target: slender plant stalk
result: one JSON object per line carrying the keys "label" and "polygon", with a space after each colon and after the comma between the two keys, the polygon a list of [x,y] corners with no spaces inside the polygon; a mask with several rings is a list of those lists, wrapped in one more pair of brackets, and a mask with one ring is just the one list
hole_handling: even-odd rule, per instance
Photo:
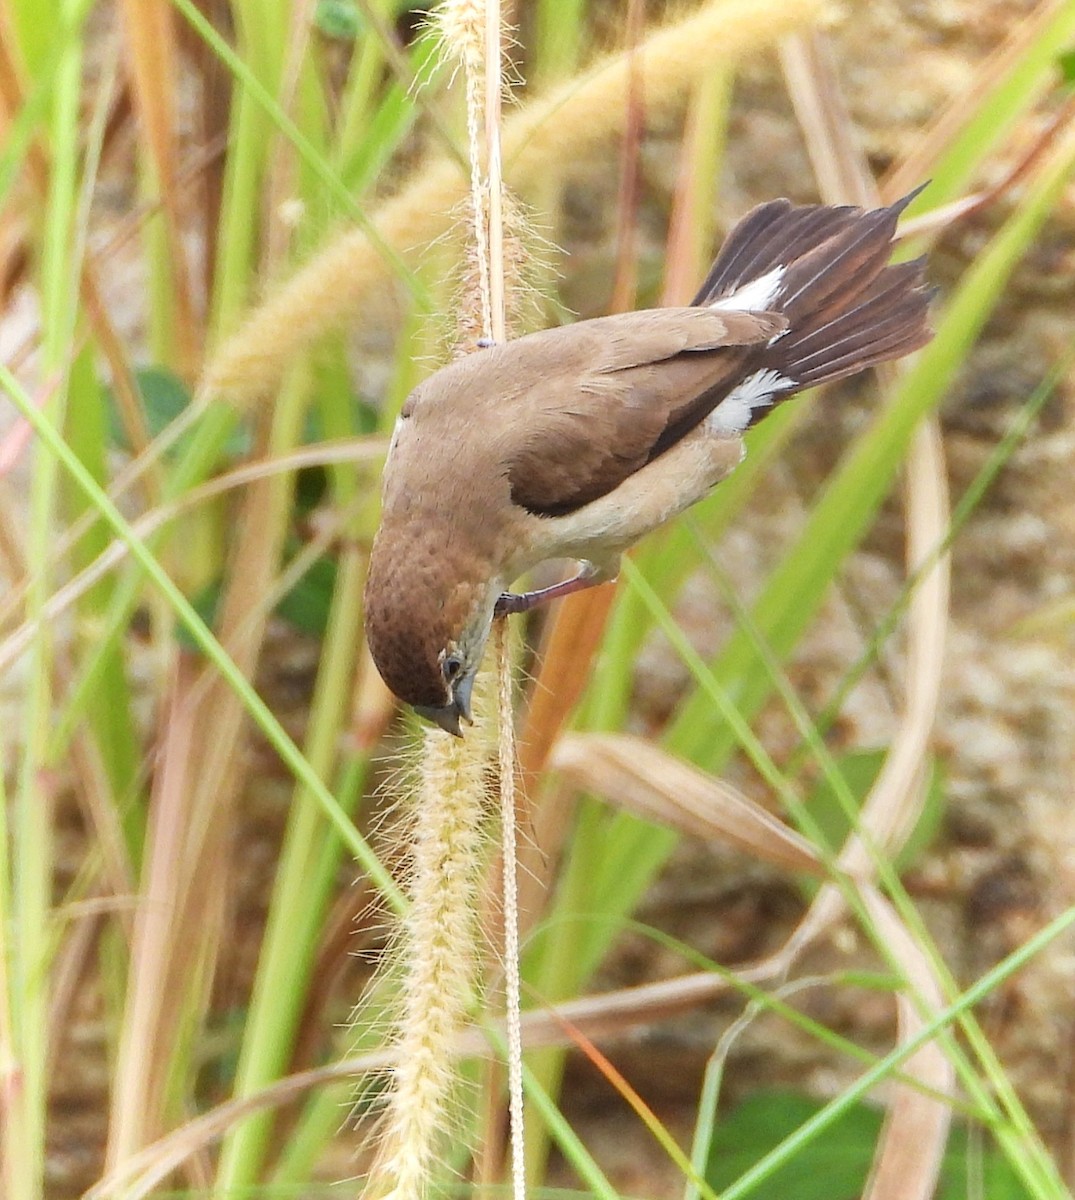
{"label": "slender plant stalk", "polygon": [[[417,1200],[429,1190],[449,1119],[449,1102],[456,1083],[452,1044],[466,1019],[478,991],[477,918],[482,861],[482,829],[486,814],[487,733],[478,701],[478,722],[461,741],[427,729],[421,748],[420,820],[416,822],[411,883],[411,909],[405,921],[403,1006],[397,1038],[400,1057],[393,1075],[382,1146],[370,1180],[370,1196]],[[483,338],[501,340],[506,336],[500,150],[500,10],[495,0],[459,0],[441,5],[436,14],[445,54],[464,71],[469,149],[475,296]],[[514,903],[514,743],[511,735],[510,666],[506,698],[501,693],[500,750],[502,804],[512,809],[511,820],[505,814],[505,836],[512,840],[510,857],[505,855],[507,905]],[[472,319],[465,303],[459,320],[460,344],[466,349],[465,330]],[[518,1037],[518,968],[516,947],[514,1012]],[[484,677],[477,688],[480,699],[493,691]]]}
{"label": "slender plant stalk", "polygon": [[502,25],[500,0],[486,0],[484,49],[485,53],[485,147],[487,178],[489,245],[488,288],[490,306],[488,336],[497,342],[506,339],[505,273],[504,268],[504,219],[503,210],[504,194],[501,137],[502,99]]}
{"label": "slender plant stalk", "polygon": [[510,1128],[512,1193],[515,1200],[525,1200],[526,1182],[523,1075],[522,1068],[521,994],[516,823],[516,762],[512,668],[507,620],[497,622],[497,647],[499,727],[499,765],[504,944],[505,1010]]}
{"label": "slender plant stalk", "polygon": [[[525,1200],[526,1182],[521,1022],[521,997],[515,790],[516,751],[512,691],[512,668],[506,620],[500,621],[497,634],[499,686],[499,761],[505,993],[512,1190],[515,1200]],[[489,327],[486,335],[496,342],[506,340],[506,281],[504,243],[504,190],[501,137],[503,85],[502,74],[502,22],[500,0],[486,0],[485,25],[485,119],[489,236]]]}

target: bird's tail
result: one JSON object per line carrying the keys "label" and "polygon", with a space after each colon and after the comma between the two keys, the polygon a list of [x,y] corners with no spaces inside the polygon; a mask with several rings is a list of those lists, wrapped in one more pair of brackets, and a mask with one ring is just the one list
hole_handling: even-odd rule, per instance
{"label": "bird's tail", "polygon": [[764,366],[781,378],[786,394],[837,379],[917,349],[929,341],[928,307],[932,292],[924,282],[924,259],[888,266],[898,217],[918,191],[885,208],[870,210],[849,206],[794,206],[787,200],[772,201],[753,210],[732,230],[693,304],[723,308],[778,312],[786,318],[789,326],[766,350]]}

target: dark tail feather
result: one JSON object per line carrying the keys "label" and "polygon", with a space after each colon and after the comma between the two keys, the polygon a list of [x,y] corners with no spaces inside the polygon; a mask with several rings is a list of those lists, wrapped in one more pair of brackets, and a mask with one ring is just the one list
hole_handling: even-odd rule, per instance
{"label": "dark tail feather", "polygon": [[766,351],[766,364],[802,388],[843,378],[858,371],[904,355],[924,346],[932,336],[927,314],[934,291],[924,284],[924,259],[879,269],[871,283],[844,303],[845,297],[836,296],[829,307],[803,316],[798,322],[793,319],[788,333],[776,340]]}
{"label": "dark tail feather", "polygon": [[[785,396],[806,387],[838,379],[921,347],[929,340],[928,307],[933,293],[924,284],[924,261],[888,266],[899,216],[920,191],[920,187],[887,208],[868,210],[851,206],[793,206],[786,200],[774,200],[753,210],[732,230],[694,303],[736,307],[736,292],[773,273],[772,290],[763,285],[752,299],[764,298],[765,306],[788,319],[788,330],[771,342],[762,355],[762,367],[778,372],[786,381],[779,389]],[[747,304],[749,292],[738,306]]]}
{"label": "dark tail feather", "polygon": [[778,267],[786,267],[862,223],[863,218],[873,218],[883,227],[888,227],[890,241],[900,215],[927,184],[923,184],[887,208],[869,211],[856,206],[796,205],[785,199],[777,199],[756,207],[734,226],[724,243],[706,279],[692,303],[698,307],[725,298],[742,286]]}
{"label": "dark tail feather", "polygon": [[692,303],[696,305],[710,304],[726,297],[744,285],[778,267],[786,267],[860,225],[864,218],[874,218],[894,231],[899,215],[922,190],[923,185],[888,208],[869,212],[857,206],[793,205],[786,198],[770,201],[755,208],[732,229],[724,243],[706,279]]}
{"label": "dark tail feather", "polygon": [[790,262],[839,234],[860,215],[862,210],[852,207],[794,206],[787,199],[777,199],[758,206],[749,213],[730,232],[692,304],[696,306],[713,303],[778,266],[787,266]]}

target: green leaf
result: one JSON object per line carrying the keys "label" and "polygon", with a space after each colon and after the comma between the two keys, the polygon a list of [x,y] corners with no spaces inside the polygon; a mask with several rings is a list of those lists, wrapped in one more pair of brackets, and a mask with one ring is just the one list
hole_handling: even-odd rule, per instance
{"label": "green leaf", "polygon": [[[222,590],[222,580],[216,579],[191,598],[190,604],[196,613],[209,629],[214,628]],[[202,654],[202,648],[185,624],[180,623],[176,626],[175,635],[177,642],[184,650]]]}
{"label": "green leaf", "polygon": [[1063,83],[1069,87],[1075,84],[1075,48],[1064,51],[1057,57],[1057,65],[1060,71]]}
{"label": "green leaf", "polygon": [[[154,439],[183,414],[191,403],[191,393],[181,379],[168,369],[156,365],[135,369],[134,380],[142,405],[148,433]],[[127,451],[133,450],[120,419],[114,393],[110,388],[107,394],[110,416],[110,433],[113,444]],[[238,428],[233,430],[223,448],[223,453],[229,457],[239,457],[248,451],[250,443],[246,429]],[[190,436],[183,436],[164,455],[167,461],[177,461],[190,445]]]}
{"label": "green leaf", "polygon": [[[337,577],[337,566],[333,560],[323,558],[316,561],[291,590],[279,601],[274,612],[302,633],[322,637],[326,630]],[[195,596],[191,602],[195,610],[211,629],[214,625],[223,584],[218,578]],[[176,631],[176,637],[186,650],[198,650],[197,644],[181,625]]]}
{"label": "green leaf", "polygon": [[[792,1161],[775,1170],[750,1192],[754,1200],[855,1200],[862,1195],[883,1125],[883,1113],[861,1103],[854,1106],[800,1150]],[[821,1103],[795,1092],[767,1092],[754,1095],[736,1107],[715,1127],[706,1180],[718,1193],[729,1186],[824,1107]],[[1005,1159],[990,1145],[980,1150],[963,1127],[953,1130],[943,1161],[937,1200],[967,1200],[972,1178],[981,1180],[981,1194],[992,1200],[1027,1200],[1029,1193],[1021,1186]]]}
{"label": "green leaf", "polygon": [[[141,399],[149,435],[154,438],[158,436],[187,409],[191,401],[190,393],[178,376],[161,367],[145,367],[135,371],[135,382]],[[118,414],[113,410],[113,433],[117,442],[129,449],[125,432],[118,421]]]}
{"label": "green leaf", "polygon": [[277,606],[275,613],[303,633],[319,637],[325,635],[337,579],[337,565],[332,559],[321,558],[303,575],[293,589],[284,596]]}
{"label": "green leaf", "polygon": [[[862,1193],[882,1124],[882,1115],[861,1105],[852,1108],[799,1152],[793,1161],[774,1171],[752,1194],[759,1200],[856,1200]],[[805,1096],[784,1092],[756,1094],[738,1106],[715,1129],[705,1178],[718,1193],[731,1184],[820,1110],[821,1105]]]}
{"label": "green leaf", "polygon": [[[914,829],[894,861],[897,871],[910,865],[932,841],[938,832],[944,813],[943,775],[934,759],[929,757],[925,803]],[[851,823],[842,803],[827,778],[822,776],[809,797],[808,807],[830,847],[837,850],[851,832]],[[879,773],[887,753],[885,748],[852,751],[837,759],[837,767],[855,803],[856,810],[860,810]]]}
{"label": "green leaf", "polygon": [[364,28],[361,14],[354,0],[319,0],[314,15],[314,23],[319,32],[327,37],[341,40],[354,41]]}

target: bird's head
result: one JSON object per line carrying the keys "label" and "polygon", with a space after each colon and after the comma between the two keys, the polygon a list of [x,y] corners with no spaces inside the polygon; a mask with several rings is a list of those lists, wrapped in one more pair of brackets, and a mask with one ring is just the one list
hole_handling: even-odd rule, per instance
{"label": "bird's head", "polygon": [[472,723],[471,700],[474,682],[481,663],[489,627],[475,625],[463,630],[457,639],[450,639],[437,655],[438,674],[442,690],[436,702],[429,704],[413,703],[416,713],[456,736],[461,736],[460,722]]}
{"label": "bird's head", "polygon": [[[443,541],[423,538],[406,546],[382,526],[372,550],[365,596],[367,638],[375,664],[388,687],[419,714],[455,736],[462,736],[460,722],[471,723],[471,696],[476,674],[481,664],[500,587],[485,577],[478,563],[471,571],[464,556],[446,557]],[[450,561],[451,577],[446,577]]]}

